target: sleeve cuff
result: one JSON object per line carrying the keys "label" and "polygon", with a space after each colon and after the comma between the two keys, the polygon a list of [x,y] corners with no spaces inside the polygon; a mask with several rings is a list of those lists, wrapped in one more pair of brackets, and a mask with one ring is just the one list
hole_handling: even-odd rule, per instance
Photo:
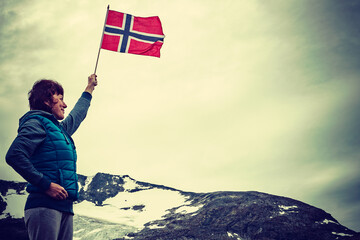
{"label": "sleeve cuff", "polygon": [[81,97],[82,97],[90,101],[91,101],[92,97],[92,95],[91,94],[87,92],[83,92]]}
{"label": "sleeve cuff", "polygon": [[38,188],[39,187],[44,191],[48,190],[50,186],[51,182],[50,180],[49,180],[44,177],[43,177],[38,184]]}

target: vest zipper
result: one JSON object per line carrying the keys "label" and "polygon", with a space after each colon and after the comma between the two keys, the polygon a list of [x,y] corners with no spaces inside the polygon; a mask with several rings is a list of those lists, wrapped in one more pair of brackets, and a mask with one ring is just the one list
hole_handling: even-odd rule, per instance
{"label": "vest zipper", "polygon": [[66,144],[70,144],[69,140],[68,139],[68,138],[65,133],[61,130],[62,133],[64,137],[66,142],[68,143]]}

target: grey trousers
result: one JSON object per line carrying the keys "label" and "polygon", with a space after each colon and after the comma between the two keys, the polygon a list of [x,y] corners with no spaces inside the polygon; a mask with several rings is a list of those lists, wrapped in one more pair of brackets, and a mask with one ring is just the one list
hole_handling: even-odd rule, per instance
{"label": "grey trousers", "polygon": [[28,233],[30,240],[70,240],[73,238],[73,215],[69,213],[65,213],[55,210],[47,208],[40,207],[36,208],[25,210],[25,223]]}

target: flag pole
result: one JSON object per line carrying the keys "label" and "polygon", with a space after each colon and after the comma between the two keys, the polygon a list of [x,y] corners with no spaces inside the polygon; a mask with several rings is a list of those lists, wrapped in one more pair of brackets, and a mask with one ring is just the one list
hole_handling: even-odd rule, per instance
{"label": "flag pole", "polygon": [[97,67],[100,53],[100,51],[103,39],[105,27],[108,14],[109,10],[109,4],[107,7],[106,17],[105,18],[103,29],[102,35],[99,48],[97,58],[95,67],[94,74],[96,74]]}

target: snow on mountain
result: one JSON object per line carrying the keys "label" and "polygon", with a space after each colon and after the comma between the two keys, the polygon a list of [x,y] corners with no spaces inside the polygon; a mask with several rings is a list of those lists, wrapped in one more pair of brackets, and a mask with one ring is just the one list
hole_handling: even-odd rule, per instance
{"label": "snow on mountain", "polygon": [[120,192],[115,196],[104,201],[102,206],[97,206],[93,203],[86,200],[74,205],[74,210],[75,214],[121,224],[125,223],[138,228],[142,227],[146,223],[158,219],[165,215],[167,210],[179,206],[186,205],[187,197],[182,196],[180,193],[169,190],[155,189],[151,189],[142,191],[132,192],[126,191]]}
{"label": "snow on mountain", "polygon": [[27,195],[28,195],[24,190],[19,193],[18,193],[13,189],[9,189],[9,190],[4,196],[4,201],[8,202],[7,203],[7,206],[5,211],[0,215],[0,219],[3,219],[7,217],[17,218],[21,218],[24,216],[24,212],[23,207],[18,207],[20,206],[24,206],[26,201]]}
{"label": "snow on mountain", "polygon": [[[108,174],[99,173],[94,176],[87,176],[79,175],[80,200],[74,204],[74,239],[113,239],[126,237],[127,234],[139,231],[145,227],[144,224],[160,219],[167,214],[169,209],[178,208],[177,211],[183,213],[191,213],[197,211],[200,207],[189,206],[189,196],[177,190],[163,186],[140,182],[133,179],[126,175],[122,176],[116,176]],[[26,183],[14,183],[10,185],[21,184],[21,189],[6,185],[4,180],[2,186],[2,199],[0,196],[0,211],[3,204],[4,211],[0,215],[0,219],[11,218],[21,218],[25,215],[23,210],[28,193],[25,190]],[[149,227],[153,229],[162,227],[155,224]]]}
{"label": "snow on mountain", "polygon": [[24,207],[26,199],[28,194],[25,190],[26,183],[12,182],[11,182],[0,180],[0,219],[11,218],[22,218],[24,215]]}
{"label": "snow on mountain", "polygon": [[[126,234],[139,231],[143,229],[145,224],[160,219],[168,213],[170,209],[177,208],[177,212],[190,213],[197,211],[202,206],[190,206],[189,196],[177,190],[162,186],[137,181],[126,175],[122,176],[116,176],[105,174],[96,174],[98,175],[87,177],[82,176],[80,180],[80,194],[82,198],[79,203],[74,204],[74,209],[76,221],[78,225],[77,229],[74,233],[75,239],[99,239],[104,233],[112,232],[108,230],[114,228],[118,229],[116,236],[111,236],[114,238],[126,237]],[[163,227],[155,224],[148,227],[154,229]],[[83,234],[90,225],[92,230],[85,235]],[[80,224],[80,222],[86,222],[86,224]]]}
{"label": "snow on mountain", "polygon": [[122,224],[118,224],[111,222],[109,222],[102,220],[91,218],[86,217],[81,215],[74,215],[74,235],[73,240],[103,240],[123,238],[128,234],[137,231],[137,228]]}
{"label": "snow on mountain", "polygon": [[[79,175],[79,200],[74,205],[74,240],[102,240],[113,239],[150,240],[155,239],[170,240],[191,239],[195,240],[242,239],[253,240],[257,239],[278,240],[360,240],[360,234],[347,228],[341,224],[329,214],[322,210],[293,199],[257,192],[223,192],[201,193],[184,192],[173,188],[134,180],[127,175],[114,175],[99,173],[90,177]],[[28,240],[22,216],[25,201],[28,194],[24,191],[26,183],[13,182],[0,180],[0,239]]]}
{"label": "snow on mountain", "polygon": [[[102,201],[101,207],[96,205],[97,199],[92,202],[85,200],[74,205],[74,210],[75,214],[92,218],[103,220],[110,222],[132,226],[140,229],[146,223],[160,218],[167,213],[167,210],[176,207],[181,206],[183,207],[182,211],[195,211],[199,208],[189,207],[185,208],[189,197],[182,195],[180,191],[173,190],[169,189],[157,188],[150,186],[144,186],[128,176],[112,176],[112,182],[106,181],[104,186],[115,185],[119,182],[115,180],[121,178],[125,181],[121,184],[124,189],[113,196]],[[86,178],[86,182],[83,187],[84,191],[88,190],[93,177]],[[107,191],[103,188],[95,190],[98,192]]]}

